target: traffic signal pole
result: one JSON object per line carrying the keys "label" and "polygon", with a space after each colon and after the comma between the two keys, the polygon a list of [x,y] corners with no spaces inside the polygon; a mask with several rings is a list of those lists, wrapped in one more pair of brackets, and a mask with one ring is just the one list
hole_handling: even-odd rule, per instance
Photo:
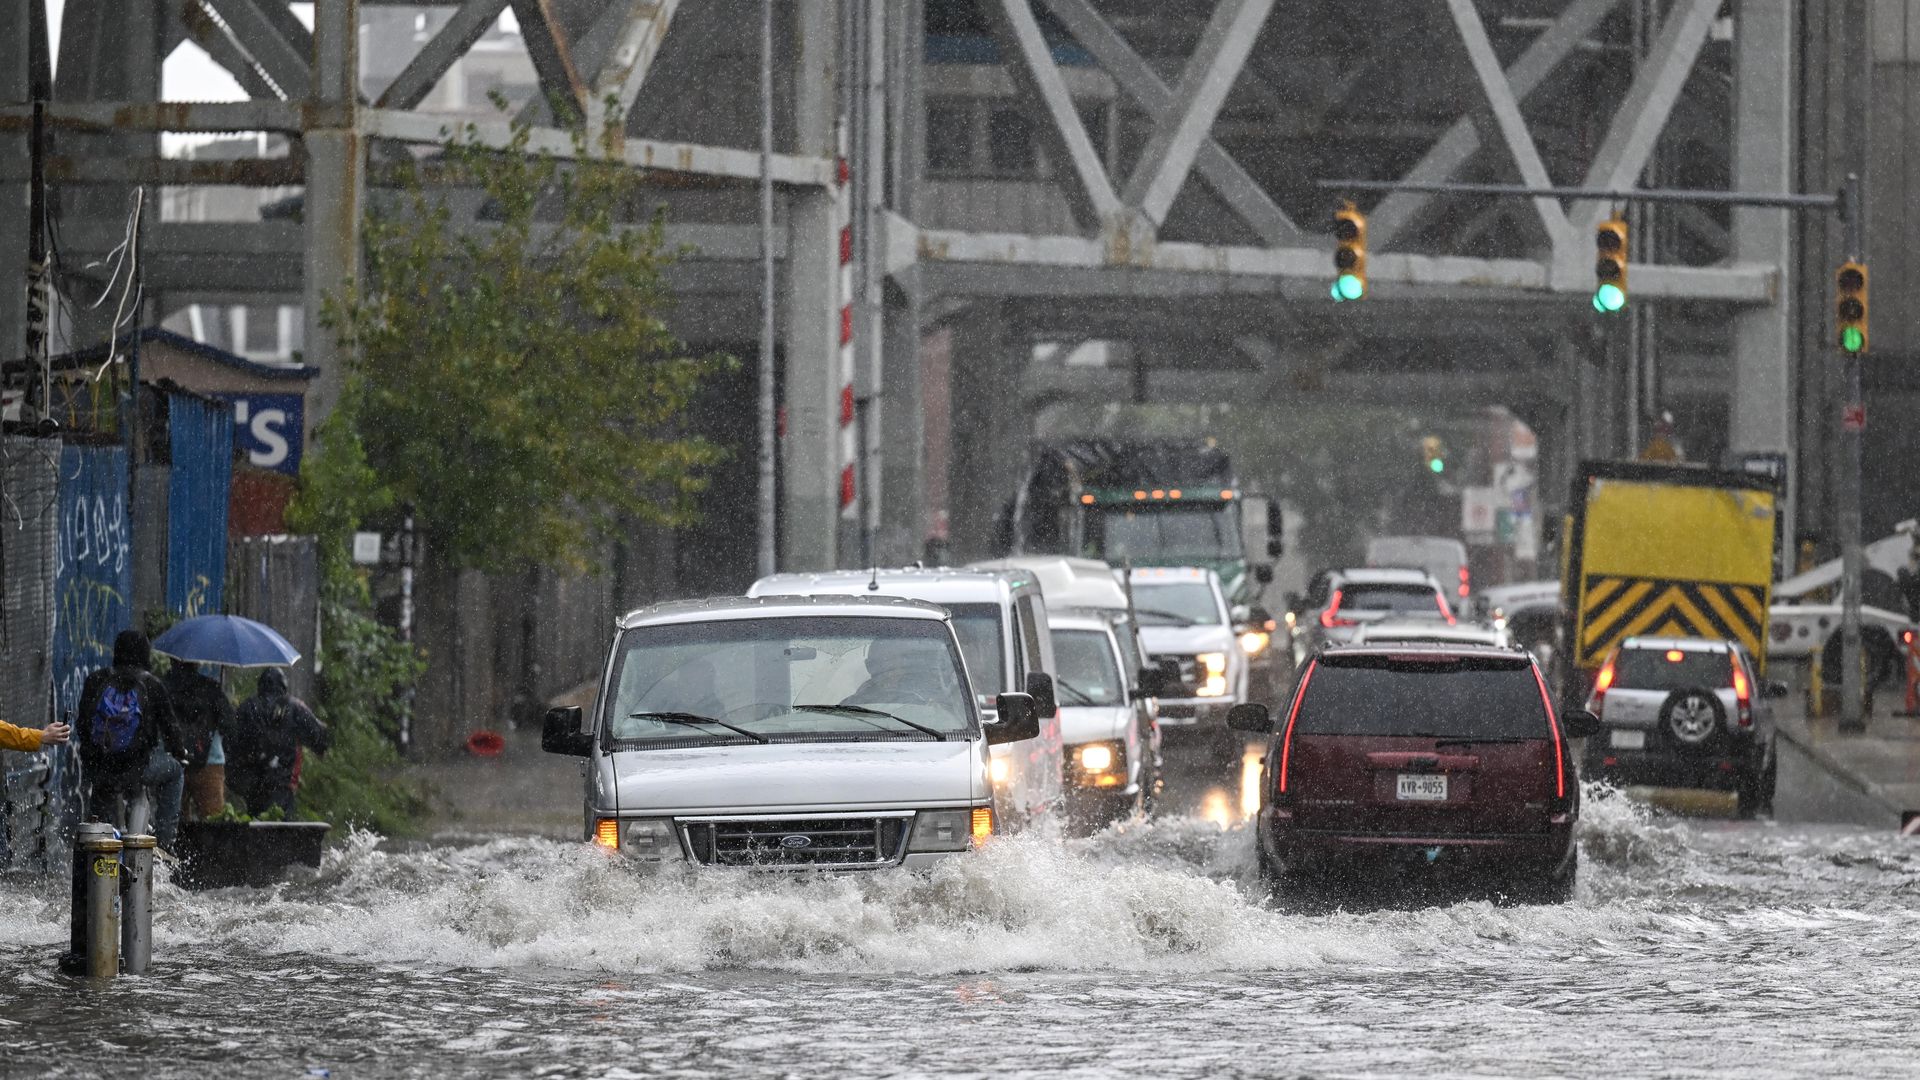
{"label": "traffic signal pole", "polygon": [[[1839,493],[1839,530],[1842,552],[1841,638],[1842,646],[1841,713],[1839,728],[1846,732],[1865,732],[1867,708],[1862,652],[1861,603],[1863,553],[1861,540],[1862,444],[1865,416],[1862,388],[1861,353],[1867,347],[1864,331],[1858,349],[1848,348],[1842,327],[1835,325],[1835,343],[1845,367],[1846,395],[1841,425],[1845,466]],[[1858,174],[1849,174],[1837,208],[1845,227],[1848,262],[1863,262],[1863,208]],[[1866,314],[1864,306],[1860,312],[1862,324]]]}

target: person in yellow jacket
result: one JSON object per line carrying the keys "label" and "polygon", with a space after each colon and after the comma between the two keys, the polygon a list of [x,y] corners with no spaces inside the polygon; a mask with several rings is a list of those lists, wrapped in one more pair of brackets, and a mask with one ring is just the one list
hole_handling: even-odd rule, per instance
{"label": "person in yellow jacket", "polygon": [[41,729],[21,728],[0,720],[0,749],[28,752],[36,752],[49,745],[66,743],[70,736],[70,728],[66,723],[54,722]]}

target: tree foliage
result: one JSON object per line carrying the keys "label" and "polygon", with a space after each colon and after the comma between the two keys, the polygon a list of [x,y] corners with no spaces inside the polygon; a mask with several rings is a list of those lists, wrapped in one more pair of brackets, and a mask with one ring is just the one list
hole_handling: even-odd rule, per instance
{"label": "tree foliage", "polygon": [[[692,357],[663,322],[670,303],[661,217],[646,213],[636,174],[604,153],[590,153],[578,131],[573,162],[528,151],[529,128],[518,124],[511,147],[499,152],[477,145],[471,128],[443,146],[432,186],[415,174],[365,224],[367,268],[361,288],[336,298],[326,311],[351,365],[342,413],[380,498],[414,504],[431,550],[454,566],[496,570],[529,562],[574,567],[624,519],[671,525],[687,522],[719,451],[679,423],[704,375],[732,362],[724,357]],[[459,208],[478,196],[479,222],[464,223]]]}

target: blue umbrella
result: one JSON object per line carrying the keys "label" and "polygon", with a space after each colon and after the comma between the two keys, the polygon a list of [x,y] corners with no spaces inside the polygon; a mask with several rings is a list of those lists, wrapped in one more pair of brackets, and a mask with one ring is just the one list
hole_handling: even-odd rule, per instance
{"label": "blue umbrella", "polygon": [[238,615],[205,615],[186,619],[174,625],[152,642],[153,651],[181,661],[236,667],[269,667],[290,665],[298,661],[300,654],[284,637],[266,625]]}

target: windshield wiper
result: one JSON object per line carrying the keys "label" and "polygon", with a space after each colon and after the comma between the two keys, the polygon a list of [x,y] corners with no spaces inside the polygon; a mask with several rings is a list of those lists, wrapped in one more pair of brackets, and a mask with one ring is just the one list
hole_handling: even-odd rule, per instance
{"label": "windshield wiper", "polygon": [[862,718],[869,717],[879,717],[892,720],[932,737],[938,741],[947,741],[947,736],[936,729],[904,718],[891,713],[856,705],[844,704],[833,705],[825,704],[800,704],[791,706],[794,711],[818,712],[849,715]]}
{"label": "windshield wiper", "polygon": [[1063,679],[1056,676],[1055,683],[1057,689],[1066,693],[1076,700],[1070,703],[1074,704],[1091,706],[1097,704],[1091,695]]}
{"label": "windshield wiper", "polygon": [[764,736],[715,718],[689,712],[671,711],[642,711],[629,714],[630,718],[652,719],[668,723],[684,725],[709,724],[720,727],[761,744],[766,744],[771,741]]}
{"label": "windshield wiper", "polygon": [[1172,620],[1179,626],[1193,626],[1202,624],[1201,620],[1194,619],[1182,614],[1163,610],[1147,608],[1136,608],[1135,613],[1139,616],[1146,616],[1163,619]]}

